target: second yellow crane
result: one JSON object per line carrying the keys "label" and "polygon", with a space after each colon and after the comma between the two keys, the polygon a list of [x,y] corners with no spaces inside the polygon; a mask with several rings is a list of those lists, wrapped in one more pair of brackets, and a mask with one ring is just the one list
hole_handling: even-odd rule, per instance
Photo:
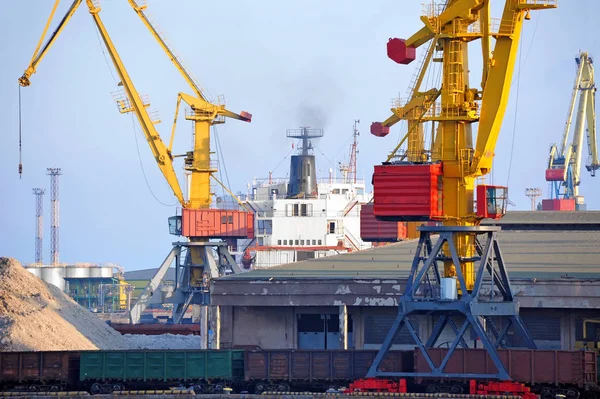
{"label": "second yellow crane", "polygon": [[[394,105],[390,118],[372,125],[371,132],[378,137],[388,135],[390,126],[402,120],[408,120],[408,132],[384,163],[375,167],[373,178],[374,194],[374,214],[378,219],[393,221],[439,221],[443,226],[423,226],[410,273],[399,305],[398,314],[367,376],[413,376],[413,373],[391,373],[379,369],[385,355],[390,349],[399,330],[407,328],[432,372],[419,373],[419,377],[458,377],[443,371],[457,346],[467,347],[465,333],[471,330],[485,348],[497,370],[495,374],[480,371],[469,378],[510,378],[495,349],[507,346],[509,328],[523,340],[524,346],[535,349],[535,344],[525,328],[519,315],[519,304],[513,292],[497,238],[498,226],[480,226],[482,219],[496,219],[503,216],[508,198],[506,187],[483,185],[475,186],[476,179],[490,172],[495,149],[507,104],[523,23],[530,18],[530,11],[556,8],[556,0],[505,0],[501,19],[492,19],[490,15],[491,0],[449,0],[440,4],[428,3],[421,19],[424,27],[407,39],[390,39],[387,45],[388,56],[400,65],[415,61],[417,48],[430,43],[410,98]],[[475,88],[469,80],[469,43],[480,39],[482,51],[482,75],[481,88]],[[433,348],[445,327],[453,329],[456,336],[441,363],[433,361],[427,349]],[[427,69],[434,61],[441,64],[441,85],[427,90],[420,90]],[[411,320],[416,315],[434,316],[434,326],[427,340],[422,341]],[[426,149],[423,123],[432,123],[431,147]],[[399,157],[397,151],[406,142],[407,150]],[[477,136],[473,138],[473,125],[478,123]]]}

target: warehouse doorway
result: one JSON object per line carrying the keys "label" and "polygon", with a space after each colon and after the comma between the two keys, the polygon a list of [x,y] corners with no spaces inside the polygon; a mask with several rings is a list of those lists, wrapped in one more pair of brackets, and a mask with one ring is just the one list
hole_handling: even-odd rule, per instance
{"label": "warehouse doorway", "polygon": [[[297,323],[298,349],[341,349],[339,322],[339,314],[299,314]],[[352,315],[348,313],[348,348],[354,348],[353,333],[353,324]]]}

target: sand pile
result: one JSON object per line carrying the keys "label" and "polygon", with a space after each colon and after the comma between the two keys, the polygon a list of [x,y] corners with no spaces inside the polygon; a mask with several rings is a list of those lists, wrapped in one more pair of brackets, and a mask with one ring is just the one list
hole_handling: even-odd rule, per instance
{"label": "sand pile", "polygon": [[132,345],[119,333],[75,302],[55,286],[47,284],[23,268],[16,259],[0,257],[0,351],[70,350],[117,349],[129,349]]}

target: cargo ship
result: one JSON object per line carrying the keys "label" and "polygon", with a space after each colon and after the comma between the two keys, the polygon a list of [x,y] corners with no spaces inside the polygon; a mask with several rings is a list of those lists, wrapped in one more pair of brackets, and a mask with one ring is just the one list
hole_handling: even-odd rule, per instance
{"label": "cargo ship", "polygon": [[364,179],[358,178],[356,170],[357,140],[359,134],[355,120],[349,162],[345,164],[340,163],[335,171],[331,168],[327,177],[317,177],[316,158],[314,154],[313,140],[323,137],[323,130],[304,127],[286,130],[287,138],[298,140],[297,153],[291,156],[288,178],[275,178],[255,179],[248,186],[248,192],[242,198],[243,204],[255,214],[255,237],[251,241],[239,242],[237,259],[243,269],[258,269],[371,248],[373,243],[362,241],[360,233],[360,208],[372,200],[372,192],[367,192]]}

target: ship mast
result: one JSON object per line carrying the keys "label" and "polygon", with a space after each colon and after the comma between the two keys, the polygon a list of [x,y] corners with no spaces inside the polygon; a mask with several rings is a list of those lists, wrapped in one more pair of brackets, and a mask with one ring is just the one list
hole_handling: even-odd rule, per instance
{"label": "ship mast", "polygon": [[342,164],[341,162],[339,168],[342,173],[344,177],[344,182],[353,182],[355,185],[357,182],[357,158],[358,150],[357,148],[359,132],[357,126],[360,120],[355,120],[353,127],[353,142],[351,146],[350,155],[348,164]]}

